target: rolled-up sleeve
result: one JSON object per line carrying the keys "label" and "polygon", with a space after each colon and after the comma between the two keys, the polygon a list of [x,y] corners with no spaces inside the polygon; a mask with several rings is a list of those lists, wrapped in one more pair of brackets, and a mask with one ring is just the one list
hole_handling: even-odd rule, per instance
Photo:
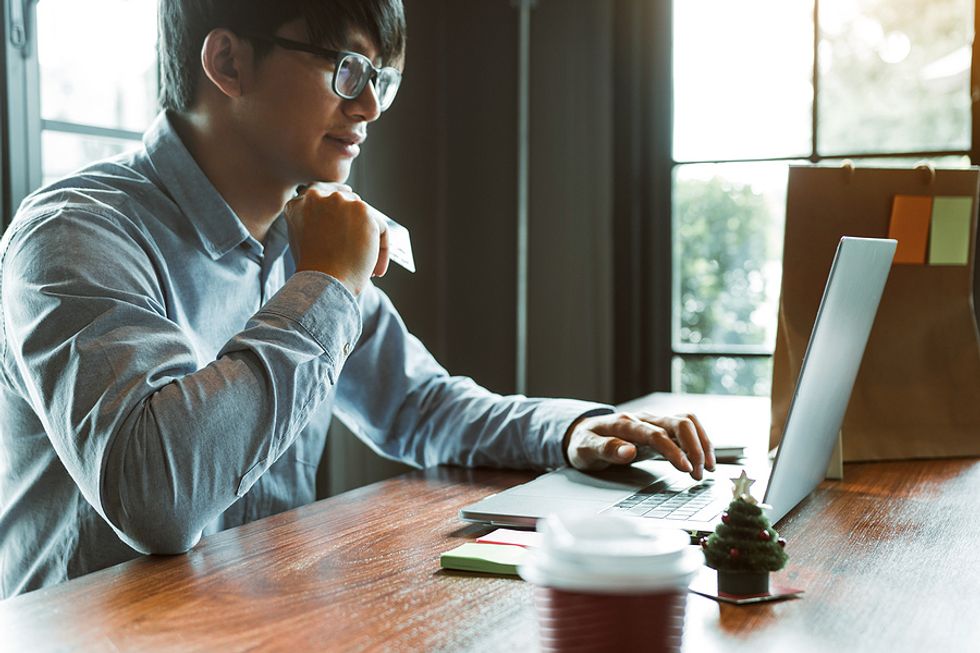
{"label": "rolled-up sleeve", "polygon": [[503,396],[488,391],[467,377],[451,376],[407,329],[385,293],[371,286],[360,298],[364,326],[361,338],[342,373],[337,386],[336,414],[364,441],[379,454],[421,467],[443,463],[471,466],[543,469],[565,464],[561,441],[569,425],[580,416],[613,412],[610,406],[568,399],[529,398],[519,395]]}
{"label": "rolled-up sleeve", "polygon": [[19,371],[24,394],[39,417],[61,461],[85,497],[128,544],[140,552],[169,553],[185,551],[196,543],[205,527],[247,490],[292,442],[333,387],[361,330],[360,310],[354,297],[338,282],[320,273],[295,274],[225,345],[214,360],[201,360],[192,338],[168,314],[168,300],[150,256],[152,245],[136,228],[111,215],[75,212],[68,220],[64,210],[18,224],[1,263],[4,342]]}

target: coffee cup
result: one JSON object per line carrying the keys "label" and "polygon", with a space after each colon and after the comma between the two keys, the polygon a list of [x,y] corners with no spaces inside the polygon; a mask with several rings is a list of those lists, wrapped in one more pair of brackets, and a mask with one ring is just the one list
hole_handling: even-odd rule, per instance
{"label": "coffee cup", "polygon": [[521,576],[534,586],[534,599],[542,650],[566,653],[572,651],[648,651],[663,653],[680,651],[683,634],[687,587],[704,563],[700,548],[691,545],[686,531],[656,527],[640,518],[614,515],[589,515],[566,513],[552,515],[539,522],[538,529],[542,534],[540,546],[530,550],[518,570]]}

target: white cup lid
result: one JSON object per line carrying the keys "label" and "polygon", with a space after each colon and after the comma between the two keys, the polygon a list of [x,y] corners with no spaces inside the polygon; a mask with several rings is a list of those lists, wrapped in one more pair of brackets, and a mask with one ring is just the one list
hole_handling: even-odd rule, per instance
{"label": "white cup lid", "polygon": [[686,587],[705,561],[700,548],[691,546],[688,533],[679,529],[666,529],[636,517],[574,513],[553,514],[539,522],[538,529],[542,534],[542,544],[529,552],[518,571],[524,579],[537,585],[561,589],[611,593],[633,593]]}

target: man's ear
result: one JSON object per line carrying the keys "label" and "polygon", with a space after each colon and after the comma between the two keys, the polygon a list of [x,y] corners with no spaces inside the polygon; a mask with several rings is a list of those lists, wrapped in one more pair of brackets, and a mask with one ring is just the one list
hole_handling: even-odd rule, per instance
{"label": "man's ear", "polygon": [[205,38],[201,52],[201,63],[206,76],[220,93],[229,97],[240,97],[244,93],[247,80],[253,64],[253,50],[251,44],[226,28],[218,28],[211,31]]}

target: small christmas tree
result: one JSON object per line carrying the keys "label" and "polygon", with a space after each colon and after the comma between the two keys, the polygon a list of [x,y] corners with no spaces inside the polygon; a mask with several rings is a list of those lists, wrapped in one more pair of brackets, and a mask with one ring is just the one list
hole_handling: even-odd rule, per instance
{"label": "small christmas tree", "polygon": [[784,550],[785,542],[772,527],[762,508],[766,507],[749,494],[749,487],[755,482],[743,471],[738,479],[732,479],[734,497],[713,534],[701,540],[708,566],[718,571],[718,591],[737,595],[766,594],[769,590],[769,572],[782,569],[788,558]]}

